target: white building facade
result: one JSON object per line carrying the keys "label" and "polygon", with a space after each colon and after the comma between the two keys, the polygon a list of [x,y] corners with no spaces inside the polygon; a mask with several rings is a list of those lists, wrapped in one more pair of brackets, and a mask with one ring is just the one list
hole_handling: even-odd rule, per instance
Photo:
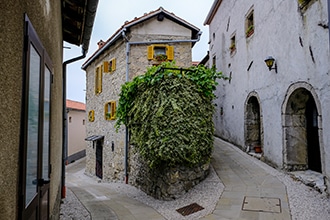
{"label": "white building facade", "polygon": [[[304,170],[309,169],[324,174],[328,183],[330,176],[330,80],[328,9],[326,0],[283,0],[257,1],[251,0],[241,1],[235,0],[229,1],[215,0],[213,5],[205,21],[209,28],[210,43],[209,47],[210,65],[215,65],[219,71],[230,77],[228,81],[221,81],[217,89],[217,109],[215,117],[216,135],[237,145],[244,151],[253,151],[254,146],[262,146],[262,159],[276,167],[288,170]],[[274,57],[275,62],[270,70],[266,65],[265,59],[270,56]]]}

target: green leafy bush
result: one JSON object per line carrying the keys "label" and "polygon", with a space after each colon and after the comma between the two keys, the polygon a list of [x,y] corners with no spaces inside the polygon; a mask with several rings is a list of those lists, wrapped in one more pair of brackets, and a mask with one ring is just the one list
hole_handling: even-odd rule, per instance
{"label": "green leafy bush", "polygon": [[[215,97],[213,93],[217,85],[216,78],[224,78],[222,74],[212,69],[205,68],[204,66],[192,67],[187,70],[178,69],[173,63],[165,62],[161,66],[149,68],[145,74],[134,78],[133,81],[127,83],[122,86],[117,113],[117,121],[116,125],[118,129],[121,124],[125,124],[130,129],[130,143],[135,146],[138,151],[146,161],[150,167],[156,167],[162,164],[169,166],[179,165],[192,166],[209,161],[213,147],[213,139],[214,127],[212,119],[214,108],[212,101]],[[170,69],[161,69],[159,68],[172,68]]]}

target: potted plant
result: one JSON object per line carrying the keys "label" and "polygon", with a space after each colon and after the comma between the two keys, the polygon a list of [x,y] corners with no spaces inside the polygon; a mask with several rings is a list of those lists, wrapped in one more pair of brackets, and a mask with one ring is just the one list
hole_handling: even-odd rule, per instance
{"label": "potted plant", "polygon": [[107,112],[105,116],[107,121],[108,120],[111,118],[111,113],[109,112]]}
{"label": "potted plant", "polygon": [[250,37],[254,32],[254,25],[250,25],[246,31],[246,37]]}
{"label": "potted plant", "polygon": [[233,53],[236,49],[235,43],[233,43],[229,48],[231,53]]}
{"label": "potted plant", "polygon": [[255,145],[254,148],[255,153],[262,153],[262,150],[261,145]]}
{"label": "potted plant", "polygon": [[159,54],[155,56],[155,60],[158,61],[166,61],[167,59],[167,55],[163,54]]}

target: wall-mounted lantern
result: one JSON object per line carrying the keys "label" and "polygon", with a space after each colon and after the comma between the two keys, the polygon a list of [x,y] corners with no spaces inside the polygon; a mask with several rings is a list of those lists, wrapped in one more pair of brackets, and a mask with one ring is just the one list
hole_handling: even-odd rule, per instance
{"label": "wall-mounted lantern", "polygon": [[[271,56],[269,56],[264,60],[266,64],[269,69],[270,72],[272,69],[276,70],[275,71],[276,74],[277,72],[277,65],[275,59]],[[273,66],[274,64],[274,68],[271,67],[273,67]]]}

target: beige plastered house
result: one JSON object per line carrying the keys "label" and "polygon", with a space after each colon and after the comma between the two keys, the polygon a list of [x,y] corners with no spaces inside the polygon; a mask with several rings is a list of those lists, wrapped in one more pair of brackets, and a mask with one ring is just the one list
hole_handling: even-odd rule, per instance
{"label": "beige plastered house", "polygon": [[80,102],[66,99],[66,104],[67,113],[68,129],[68,143],[67,160],[67,164],[71,163],[86,156],[86,146],[87,144],[85,140],[86,134],[86,107],[85,103]]}
{"label": "beige plastered house", "polygon": [[[63,159],[64,111],[65,102],[63,96],[65,89],[63,82],[64,75],[63,66],[63,41],[80,46],[87,52],[98,1],[92,0],[73,1],[65,0],[57,1],[22,0],[18,1],[2,1],[0,9],[0,94],[0,117],[1,121],[0,130],[0,219],[8,220],[23,219],[59,219],[59,213],[62,190],[63,170]],[[87,20],[89,26],[85,27]]]}

